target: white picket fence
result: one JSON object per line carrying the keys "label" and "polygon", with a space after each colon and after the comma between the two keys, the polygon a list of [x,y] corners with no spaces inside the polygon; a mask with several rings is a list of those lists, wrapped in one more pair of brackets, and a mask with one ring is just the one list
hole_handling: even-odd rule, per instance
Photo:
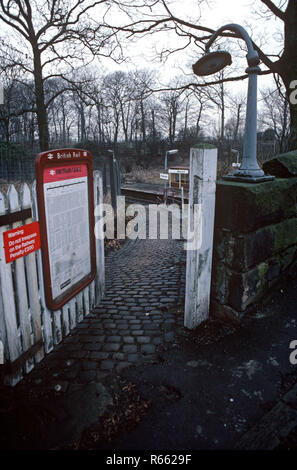
{"label": "white picket fence", "polygon": [[19,382],[25,374],[31,371],[36,363],[40,362],[44,356],[52,351],[90,311],[94,306],[98,304],[104,292],[105,285],[104,270],[104,244],[103,237],[98,237],[99,232],[103,231],[103,227],[100,209],[100,205],[103,201],[103,191],[102,176],[100,172],[94,171],[94,196],[96,236],[96,256],[97,274],[94,281],[59,310],[51,312],[47,307],[45,301],[43,280],[41,250],[29,254],[10,263],[6,264],[3,240],[3,232],[31,222],[38,219],[35,182],[31,191],[27,184],[23,184],[18,194],[15,186],[10,185],[6,196],[0,192],[0,216],[32,207],[32,218],[16,222],[10,225],[0,226],[0,338],[4,351],[4,366],[0,364],[0,373],[4,369],[4,382],[12,386]]}

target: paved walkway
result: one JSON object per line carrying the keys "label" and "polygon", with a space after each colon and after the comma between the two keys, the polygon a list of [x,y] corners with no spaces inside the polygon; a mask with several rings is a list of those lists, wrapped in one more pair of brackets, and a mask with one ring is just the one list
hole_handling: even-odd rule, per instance
{"label": "paved walkway", "polygon": [[193,331],[183,329],[183,312],[185,281],[185,253],[182,240],[143,240],[127,241],[120,250],[109,255],[106,260],[106,295],[98,307],[50,354],[19,384],[1,400],[0,415],[0,448],[83,449],[267,449],[297,445],[297,369],[289,362],[290,342],[296,338],[296,305],[297,279],[275,288],[273,298],[237,326],[210,321]]}
{"label": "paved walkway", "polygon": [[[99,305],[76,328],[41,364],[43,371],[48,368],[47,381],[56,383],[58,378],[65,390],[70,383],[87,383],[101,379],[113,371],[119,372],[124,368],[141,362],[156,361],[163,346],[173,341],[175,326],[183,326],[183,311],[185,284],[185,251],[181,240],[132,240],[128,239],[121,249],[109,255],[106,259],[106,293]],[[28,376],[28,380],[38,380],[40,372],[39,367]]]}
{"label": "paved walkway", "polygon": [[160,363],[162,352],[168,349],[174,340],[177,330],[183,329],[183,312],[185,285],[186,252],[182,240],[157,240],[128,239],[118,251],[109,254],[106,258],[106,293],[99,305],[73,330],[71,334],[10,392],[3,391],[6,405],[2,411],[2,429],[0,441],[0,448],[61,448],[65,445],[79,441],[83,429],[95,422],[114,404],[113,393],[101,380],[112,382],[123,394],[118,375],[124,368],[139,364]]}

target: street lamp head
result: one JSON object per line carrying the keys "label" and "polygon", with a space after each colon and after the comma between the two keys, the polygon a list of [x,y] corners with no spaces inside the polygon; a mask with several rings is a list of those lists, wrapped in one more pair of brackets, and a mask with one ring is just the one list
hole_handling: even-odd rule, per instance
{"label": "street lamp head", "polygon": [[247,57],[248,67],[245,72],[248,74],[248,92],[246,118],[243,153],[242,162],[239,169],[232,175],[228,175],[223,178],[254,183],[274,179],[269,175],[265,175],[263,170],[259,166],[257,159],[257,76],[260,72],[259,63],[259,56],[248,33],[242,26],[235,24],[228,24],[221,27],[216,31],[212,35],[205,46],[206,53],[192,67],[195,74],[199,76],[204,76],[211,75],[221,70],[226,66],[232,63],[231,55],[226,51],[209,52],[210,47],[216,39],[223,31],[228,30],[234,33],[245,41],[248,50]]}
{"label": "street lamp head", "polygon": [[167,151],[167,154],[170,155],[178,153],[178,149],[174,149]]}
{"label": "street lamp head", "polygon": [[228,65],[231,65],[232,61],[231,56],[229,52],[219,50],[214,52],[208,52],[197,61],[192,67],[194,73],[199,76],[205,76],[213,74],[218,72],[224,68]]}
{"label": "street lamp head", "polygon": [[115,152],[111,149],[108,149],[107,152],[109,153],[113,153]]}

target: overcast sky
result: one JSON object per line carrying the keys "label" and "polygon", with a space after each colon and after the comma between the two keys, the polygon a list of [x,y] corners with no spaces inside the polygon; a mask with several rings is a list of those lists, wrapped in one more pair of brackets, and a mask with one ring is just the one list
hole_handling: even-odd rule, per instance
{"label": "overcast sky", "polygon": [[[185,19],[193,23],[197,22],[215,29],[227,23],[237,23],[245,27],[259,46],[266,52],[275,53],[279,51],[279,44],[278,40],[282,27],[281,21],[272,16],[263,18],[260,11],[265,11],[260,0],[209,0],[203,3],[203,8],[199,7],[199,2],[195,0],[173,0],[170,4],[171,11],[180,18]],[[185,50],[171,56],[165,64],[153,60],[156,50],[160,52],[164,46],[172,47],[181,45],[181,39],[174,34],[163,33],[150,36],[139,40],[128,48],[127,51],[132,60],[131,64],[126,64],[121,67],[127,70],[136,66],[142,68],[155,68],[161,74],[163,85],[167,81],[168,77],[180,74],[188,75],[189,81],[192,81],[193,76],[191,66],[199,57],[201,53],[200,49]],[[238,73],[243,74],[246,67],[246,61],[243,57],[238,61],[238,56],[245,56],[235,40],[228,42],[227,47],[231,54]],[[261,76],[258,85],[262,88],[273,84],[273,77]],[[240,82],[232,85],[235,90],[246,90],[246,82]],[[115,70],[120,67],[108,60],[105,64],[109,70]],[[120,22],[126,22],[125,16],[119,15],[115,21]],[[213,49],[217,48],[215,42]]]}
{"label": "overcast sky", "polygon": [[[282,22],[271,15],[263,15],[265,8],[260,0],[206,0],[199,5],[199,0],[168,0],[172,12],[175,16],[188,21],[216,29],[228,23],[238,23],[246,28],[254,41],[261,47],[264,52],[279,53],[281,43],[279,39],[282,32]],[[160,86],[165,87],[169,84],[173,85],[175,76],[182,76],[188,83],[197,80],[192,71],[192,64],[196,62],[203,52],[196,46],[188,48],[170,56],[165,64],[155,59],[163,48],[180,48],[183,44],[183,39],[179,37],[173,32],[169,33],[165,32],[151,35],[132,41],[124,46],[124,52],[131,60],[121,65],[115,63],[110,59],[99,58],[92,63],[101,72],[107,72],[120,69],[125,70],[136,68],[150,68],[155,69],[160,77]],[[226,73],[232,76],[243,75],[247,65],[245,57],[246,49],[243,41],[227,39],[223,47],[231,53],[233,62],[232,66],[226,68]],[[247,91],[247,80],[226,84],[226,91],[231,90],[233,94],[239,94],[245,96]],[[111,24],[117,24],[126,25],[130,20],[123,12],[116,14],[113,9],[106,20]],[[275,88],[273,77],[269,76],[259,76],[259,89]],[[102,7],[98,8],[93,17],[99,24],[102,19]],[[14,41],[13,35],[9,29],[8,34],[8,41]],[[17,46],[25,52],[26,44],[20,44],[16,42]],[[219,40],[216,40],[212,47],[214,51],[218,46]],[[261,105],[261,93],[259,93],[259,108]],[[280,0],[275,0],[276,4],[285,2]],[[261,69],[266,68],[261,63]]]}

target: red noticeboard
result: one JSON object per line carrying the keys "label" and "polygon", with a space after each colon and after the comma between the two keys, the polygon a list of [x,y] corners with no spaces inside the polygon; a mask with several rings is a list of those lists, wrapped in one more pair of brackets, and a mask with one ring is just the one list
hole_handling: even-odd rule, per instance
{"label": "red noticeboard", "polygon": [[96,273],[96,263],[94,225],[94,208],[92,156],[89,152],[81,149],[61,149],[40,153],[36,158],[35,165],[37,189],[38,212],[42,251],[45,298],[48,309],[55,310],[60,308],[79,292],[92,282]]}
{"label": "red noticeboard", "polygon": [[39,226],[38,222],[34,222],[5,232],[4,231],[3,235],[6,263],[9,263],[17,259],[27,255],[32,252],[38,250],[40,247],[40,241]]}

